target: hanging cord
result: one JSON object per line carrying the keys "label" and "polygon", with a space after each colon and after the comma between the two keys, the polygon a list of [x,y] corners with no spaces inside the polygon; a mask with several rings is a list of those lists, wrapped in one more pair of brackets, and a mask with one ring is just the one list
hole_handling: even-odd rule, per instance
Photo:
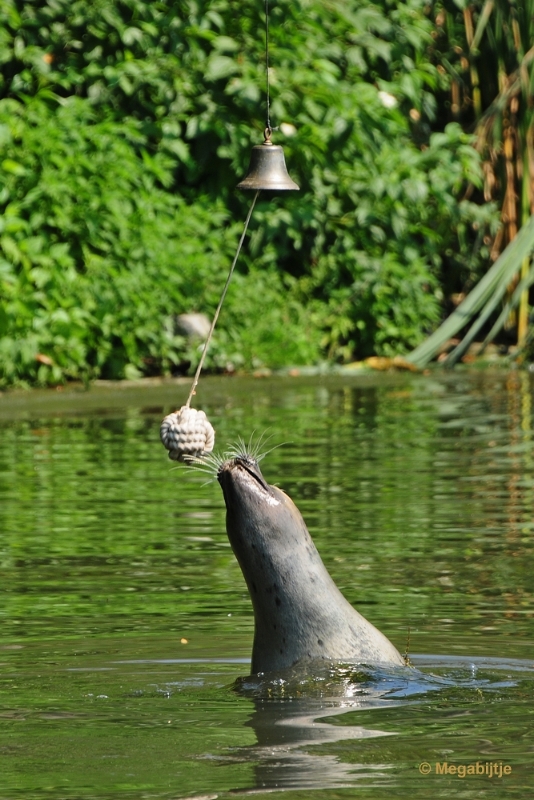
{"label": "hanging cord", "polygon": [[[257,190],[246,218],[242,234],[204,345],[186,404],[178,410],[167,415],[163,420],[160,427],[160,438],[171,460],[192,463],[197,462],[214,449],[215,432],[204,411],[191,408],[191,402],[196,390],[209,345],[245,238],[247,230],[260,190]],[[269,39],[268,0],[265,0],[265,55],[266,61],[267,115],[264,145],[270,144],[270,136],[272,132],[270,117]]]}
{"label": "hanging cord", "polygon": [[189,408],[197,386],[205,358],[220,311],[237,261],[242,247],[248,226],[255,204],[259,194],[259,189],[255,194],[245,221],[244,228],[239,242],[238,247],[216,310],[210,328],[194,378],[192,386],[185,406]]}
{"label": "hanging cord", "polygon": [[266,72],[267,112],[266,126],[269,134],[272,130],[270,118],[270,87],[269,64],[269,11],[268,0],[265,0],[265,50]]}

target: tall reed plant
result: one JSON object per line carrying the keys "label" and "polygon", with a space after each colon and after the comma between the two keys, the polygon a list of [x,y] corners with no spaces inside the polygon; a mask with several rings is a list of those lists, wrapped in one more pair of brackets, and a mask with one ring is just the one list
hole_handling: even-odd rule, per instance
{"label": "tall reed plant", "polygon": [[[439,72],[448,77],[449,93],[446,114],[476,134],[476,147],[483,159],[485,201],[497,200],[500,206],[502,224],[493,244],[492,253],[493,261],[512,240],[534,211],[534,0],[445,0],[435,5],[435,52]],[[521,292],[517,322],[519,344],[525,341],[528,325],[528,288]],[[517,266],[517,273],[509,292],[510,297],[519,280],[525,281],[529,273],[530,255],[525,255]]]}

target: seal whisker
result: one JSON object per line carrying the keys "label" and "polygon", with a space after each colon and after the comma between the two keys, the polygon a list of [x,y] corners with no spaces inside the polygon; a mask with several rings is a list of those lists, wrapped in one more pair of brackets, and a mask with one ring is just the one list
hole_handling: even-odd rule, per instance
{"label": "seal whisker", "polygon": [[257,455],[256,460],[258,462],[262,461],[265,457],[267,455],[272,452],[276,449],[290,443],[289,440],[288,442],[284,442],[273,445],[271,448],[266,451],[262,453]]}
{"label": "seal whisker", "polygon": [[210,479],[201,484],[201,488],[203,488],[208,485],[213,483],[217,480],[217,476],[215,475],[216,476],[211,476]]}
{"label": "seal whisker", "polygon": [[192,459],[195,458],[191,456],[186,459],[186,463],[178,464],[172,467],[170,471],[181,470],[187,469],[188,467],[192,467],[196,472],[200,472],[210,476],[209,480],[202,484],[202,487],[214,482],[217,478],[217,474],[218,470],[214,472],[214,467],[206,465],[206,469],[202,468],[199,464],[192,463]]}
{"label": "seal whisker", "polygon": [[207,464],[207,463],[218,464],[222,461],[223,457],[221,454],[214,452],[210,452],[208,453],[203,453],[196,455],[187,455],[186,457],[188,462]]}
{"label": "seal whisker", "polygon": [[197,471],[202,472],[210,476],[212,480],[216,479],[219,470],[225,459],[223,455],[209,452],[198,455],[189,455],[183,456],[187,466],[191,467]]}
{"label": "seal whisker", "polygon": [[253,461],[257,464],[261,461],[270,453],[288,442],[276,444],[263,452],[259,452],[272,438],[274,434],[267,435],[267,429],[254,440],[257,431],[253,431],[247,443],[242,436],[238,437],[235,442],[230,444],[224,452],[205,452],[197,454],[183,454],[183,464],[177,465],[172,469],[188,467],[211,477],[209,483],[217,478],[223,464],[227,461],[241,459],[248,461]]}
{"label": "seal whisker", "polygon": [[215,473],[211,467],[205,469],[198,465],[192,464],[188,465],[196,472],[209,476],[209,480],[208,480],[201,484],[202,487],[206,486],[218,479],[217,478],[217,473]]}
{"label": "seal whisker", "polygon": [[266,436],[269,429],[268,427],[266,430],[261,433],[258,437],[256,442],[253,441],[255,432],[257,431],[253,431],[250,437],[249,442],[249,451],[254,458],[258,461],[262,459],[265,455],[260,455],[261,448],[272,438],[274,434],[272,433],[268,436]]}
{"label": "seal whisker", "polygon": [[254,429],[250,435],[248,445],[248,451],[251,456],[256,459],[259,451],[264,434],[260,434],[256,443],[254,443],[254,436],[256,432]]}
{"label": "seal whisker", "polygon": [[274,434],[266,436],[268,429],[265,430],[259,437],[256,443],[251,449],[251,454],[257,463],[261,462],[265,457],[276,449],[291,443],[290,441],[281,442],[274,445],[263,452],[260,452],[262,447],[263,447],[273,438]]}
{"label": "seal whisker", "polygon": [[232,457],[238,457],[246,454],[249,455],[249,450],[243,438],[239,436],[235,444],[230,446],[226,453]]}
{"label": "seal whisker", "polygon": [[213,468],[211,467],[206,466],[206,468],[201,467],[203,466],[193,464],[188,465],[193,468],[195,472],[200,472],[213,477],[216,477],[216,473],[213,472]]}
{"label": "seal whisker", "polygon": [[241,458],[254,460],[258,463],[270,452],[285,443],[278,444],[262,453],[261,450],[273,436],[275,434],[266,435],[268,429],[257,436],[256,442],[254,439],[256,432],[255,430],[250,434],[248,445],[240,435],[237,439],[235,443],[231,443],[223,455],[228,459],[232,459]]}
{"label": "seal whisker", "polygon": [[248,443],[245,441],[244,437],[240,436],[237,441],[238,441],[241,447],[241,452],[242,454],[246,454],[253,457],[253,454],[251,450],[250,443],[250,438],[252,437],[249,437]]}
{"label": "seal whisker", "polygon": [[[250,451],[256,461],[260,460],[260,455],[262,446],[264,439],[264,435],[261,435],[255,443],[251,443]],[[272,435],[267,438],[270,439]]]}

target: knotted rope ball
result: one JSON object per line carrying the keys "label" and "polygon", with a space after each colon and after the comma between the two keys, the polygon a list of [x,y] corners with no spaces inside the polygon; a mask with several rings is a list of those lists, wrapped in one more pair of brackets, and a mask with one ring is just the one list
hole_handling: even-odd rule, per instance
{"label": "knotted rope ball", "polygon": [[163,419],[160,429],[160,437],[163,444],[169,452],[169,459],[177,461],[187,461],[187,457],[198,457],[213,450],[215,437],[215,432],[204,411],[200,411],[183,405],[179,410],[168,415]]}

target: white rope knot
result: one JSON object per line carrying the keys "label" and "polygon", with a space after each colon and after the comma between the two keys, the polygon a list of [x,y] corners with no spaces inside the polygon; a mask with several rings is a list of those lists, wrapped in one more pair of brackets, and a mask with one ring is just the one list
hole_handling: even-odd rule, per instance
{"label": "white rope knot", "polygon": [[179,410],[168,415],[163,419],[160,429],[160,437],[163,444],[169,452],[169,459],[177,461],[188,461],[184,456],[198,456],[213,450],[215,438],[215,432],[204,411],[200,411],[183,405]]}

